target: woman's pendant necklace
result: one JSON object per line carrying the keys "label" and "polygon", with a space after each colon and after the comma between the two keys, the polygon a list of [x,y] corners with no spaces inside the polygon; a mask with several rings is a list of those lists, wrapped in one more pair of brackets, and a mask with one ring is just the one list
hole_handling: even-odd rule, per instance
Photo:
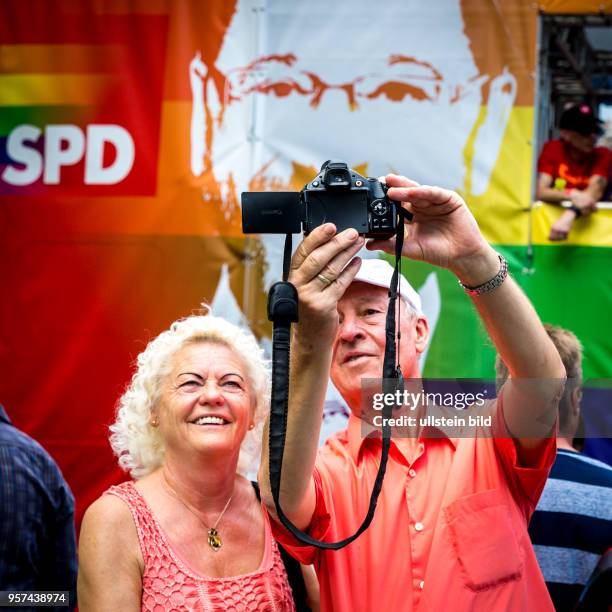
{"label": "woman's pendant necklace", "polygon": [[216,552],[220,549],[222,545],[222,541],[220,536],[218,532],[215,528],[209,528],[207,533],[208,535],[208,544],[212,550]]}
{"label": "woman's pendant necklace", "polygon": [[216,528],[228,507],[232,499],[233,494],[228,500],[223,510],[212,527],[208,527],[201,521],[204,526],[207,527],[207,538],[208,544],[213,551],[218,552],[222,545],[222,540]]}
{"label": "woman's pendant necklace", "polygon": [[208,527],[197,513],[184,501],[162,480],[162,486],[190,512],[192,513],[207,530],[207,541],[209,546],[214,552],[218,552],[222,546],[223,542],[219,533],[217,530],[217,526],[225,513],[231,502],[233,495],[227,501],[224,508],[220,514],[212,527]]}

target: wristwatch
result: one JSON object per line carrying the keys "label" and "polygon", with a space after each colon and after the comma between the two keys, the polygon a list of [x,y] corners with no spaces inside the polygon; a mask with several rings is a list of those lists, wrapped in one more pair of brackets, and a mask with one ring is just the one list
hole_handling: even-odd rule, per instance
{"label": "wristwatch", "polygon": [[500,263],[500,268],[497,274],[488,281],[480,285],[472,287],[466,285],[459,281],[458,281],[460,285],[468,295],[473,296],[482,295],[490,292],[494,290],[502,284],[508,275],[508,265],[506,259],[501,254],[497,253]]}

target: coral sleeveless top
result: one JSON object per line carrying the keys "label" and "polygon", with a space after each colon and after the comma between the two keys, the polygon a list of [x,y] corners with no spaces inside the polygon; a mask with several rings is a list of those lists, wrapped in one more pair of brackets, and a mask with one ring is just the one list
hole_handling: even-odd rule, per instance
{"label": "coral sleeveless top", "polygon": [[282,612],[295,610],[292,594],[280,554],[272,535],[267,514],[264,512],[265,530],[265,540],[263,560],[257,570],[248,574],[224,578],[208,577],[196,573],[173,549],[160,525],[143,497],[132,482],[126,482],[110,488],[105,493],[117,496],[128,505],[136,526],[144,562],[142,602],[142,610],[168,612],[173,610],[206,611],[275,611]]}

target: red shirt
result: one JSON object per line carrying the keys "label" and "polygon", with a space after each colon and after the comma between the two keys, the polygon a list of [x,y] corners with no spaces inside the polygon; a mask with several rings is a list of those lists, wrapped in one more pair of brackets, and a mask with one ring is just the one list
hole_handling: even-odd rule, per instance
{"label": "red shirt", "polygon": [[[275,537],[303,564],[313,563],[320,581],[321,610],[405,612],[416,610],[494,611],[554,610],[527,532],[527,523],[535,507],[555,457],[555,439],[551,438],[542,448],[537,468],[527,468],[520,465],[513,440],[509,438],[504,425],[497,425],[496,438],[422,438],[416,459],[410,464],[392,441],[386,475],[372,524],[357,540],[339,551],[325,551],[302,545],[278,523],[272,522]],[[309,531],[313,537],[330,541],[343,539],[355,531],[365,516],[379,463],[381,439],[362,438],[359,419],[351,415],[347,430],[331,436],[318,454],[315,471],[316,505]]]}
{"label": "red shirt", "polygon": [[552,140],[545,143],[538,161],[538,172],[547,174],[556,179],[563,179],[565,182],[564,189],[586,189],[591,177],[597,175],[609,179],[612,169],[612,151],[605,147],[597,147],[580,162],[573,160],[570,156],[568,150],[569,144],[562,140]]}

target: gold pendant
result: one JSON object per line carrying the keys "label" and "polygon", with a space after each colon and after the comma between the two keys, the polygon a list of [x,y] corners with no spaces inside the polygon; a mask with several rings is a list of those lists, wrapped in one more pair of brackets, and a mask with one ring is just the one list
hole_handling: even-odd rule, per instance
{"label": "gold pendant", "polygon": [[208,531],[208,543],[211,548],[216,552],[220,549],[222,545],[222,541],[216,529],[210,528]]}

